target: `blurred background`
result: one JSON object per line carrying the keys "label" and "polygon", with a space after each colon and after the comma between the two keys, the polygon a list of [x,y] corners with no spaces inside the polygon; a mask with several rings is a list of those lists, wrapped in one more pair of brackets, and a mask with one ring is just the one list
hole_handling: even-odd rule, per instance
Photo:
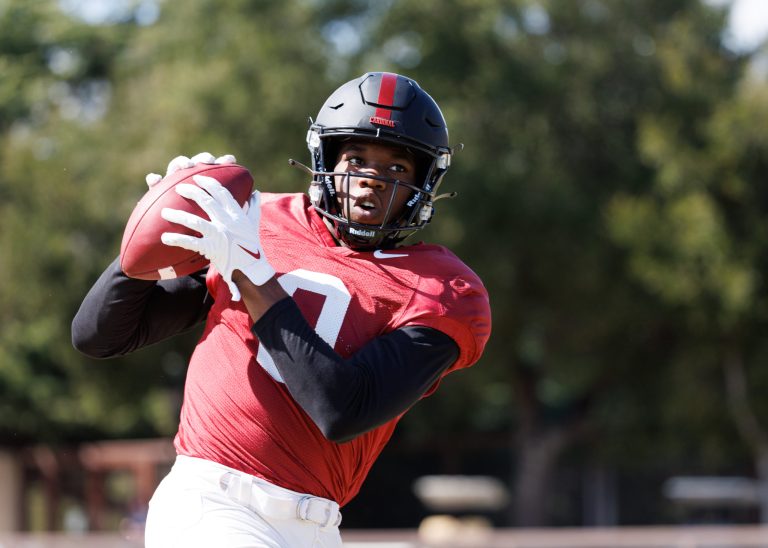
{"label": "blurred background", "polygon": [[232,153],[251,170],[260,190],[304,192],[308,180],[286,160],[309,161],[304,139],[308,124],[332,89],[370,69],[403,73],[417,80],[442,106],[454,145],[463,144],[443,187],[460,197],[440,202],[434,222],[419,238],[448,245],[482,277],[491,295],[494,325],[487,351],[477,366],[446,378],[438,392],[415,407],[401,424],[357,499],[344,512],[344,529],[415,530],[437,517],[502,529],[764,524],[768,518],[768,49],[764,46],[768,2],[684,0],[133,0],[0,0],[0,440],[0,531],[120,531],[124,538],[141,529],[148,496],[170,465],[187,359],[199,332],[192,332],[121,359],[95,362],[70,347],[70,322],[89,286],[118,252],[124,223],[145,189],[144,174],[161,171],[176,154]]}

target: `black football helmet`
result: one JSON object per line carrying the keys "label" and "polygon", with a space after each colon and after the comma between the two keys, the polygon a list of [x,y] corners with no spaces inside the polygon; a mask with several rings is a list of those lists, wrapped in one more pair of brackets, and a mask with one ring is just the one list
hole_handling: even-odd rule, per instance
{"label": "black football helmet", "polygon": [[[310,126],[307,136],[307,143],[311,154],[313,179],[309,189],[310,200],[318,212],[331,222],[336,237],[350,247],[361,250],[393,247],[410,235],[428,224],[433,216],[435,200],[454,194],[437,195],[437,190],[450,164],[452,150],[448,145],[448,132],[444,118],[436,102],[412,79],[393,73],[371,72],[344,84],[331,94],[319,111],[317,118]],[[375,176],[333,172],[341,141],[349,138],[369,140],[406,147],[416,156],[416,183],[410,185],[396,179]],[[351,204],[339,204],[334,183],[334,175],[343,177],[347,185],[356,177],[369,177],[409,188],[411,195],[402,212],[387,217],[379,226],[350,222],[348,213]]]}

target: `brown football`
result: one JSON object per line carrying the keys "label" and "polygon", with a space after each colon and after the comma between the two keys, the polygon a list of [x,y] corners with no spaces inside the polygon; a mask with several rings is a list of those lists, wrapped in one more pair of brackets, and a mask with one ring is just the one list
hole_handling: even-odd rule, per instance
{"label": "brown football", "polygon": [[193,167],[176,171],[149,189],[137,204],[128,220],[121,243],[120,264],[123,271],[129,277],[148,280],[170,279],[191,274],[207,266],[209,261],[198,253],[174,246],[167,246],[160,241],[163,232],[173,232],[198,236],[199,234],[183,226],[167,221],[161,217],[160,212],[165,207],[182,210],[209,219],[196,203],[175,193],[174,187],[181,182],[195,184],[192,177],[196,175],[204,175],[214,178],[226,188],[241,206],[248,200],[253,190],[253,179],[248,169],[236,164],[198,164]]}

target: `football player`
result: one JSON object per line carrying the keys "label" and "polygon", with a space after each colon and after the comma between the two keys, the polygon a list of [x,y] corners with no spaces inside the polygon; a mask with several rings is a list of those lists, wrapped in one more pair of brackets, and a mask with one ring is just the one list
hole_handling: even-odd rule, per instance
{"label": "football player", "polygon": [[[164,209],[163,218],[201,233],[198,237],[166,232],[162,242],[200,252],[211,261],[206,270],[181,278],[156,282],[127,278],[115,259],[87,294],[72,324],[73,345],[89,356],[106,358],[131,352],[205,322],[204,331],[189,361],[179,428],[174,441],[178,459],[151,499],[145,537],[147,546],[268,546],[272,547],[341,546],[339,509],[353,498],[406,410],[434,391],[445,374],[473,365],[480,357],[490,333],[489,297],[479,277],[444,246],[403,242],[431,221],[439,187],[452,159],[446,124],[437,103],[413,80],[393,73],[368,73],[339,87],[326,101],[307,134],[312,167],[300,166],[313,176],[307,194],[273,194],[256,191],[243,209],[215,179],[203,176],[176,187],[177,193],[198,203],[211,220],[177,210]],[[233,162],[235,158],[202,153],[192,158],[176,157],[165,175],[200,163]],[[146,182],[154,185],[161,177],[150,173]]]}

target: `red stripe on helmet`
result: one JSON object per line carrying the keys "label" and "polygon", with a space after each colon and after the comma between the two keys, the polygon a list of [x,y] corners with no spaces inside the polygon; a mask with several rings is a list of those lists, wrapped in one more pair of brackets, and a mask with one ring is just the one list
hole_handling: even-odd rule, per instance
{"label": "red stripe on helmet", "polygon": [[[397,83],[397,75],[392,73],[382,73],[378,99],[377,100],[377,104],[387,106],[392,106],[394,101],[395,92]],[[377,106],[374,118],[390,120],[391,116],[391,110]]]}

